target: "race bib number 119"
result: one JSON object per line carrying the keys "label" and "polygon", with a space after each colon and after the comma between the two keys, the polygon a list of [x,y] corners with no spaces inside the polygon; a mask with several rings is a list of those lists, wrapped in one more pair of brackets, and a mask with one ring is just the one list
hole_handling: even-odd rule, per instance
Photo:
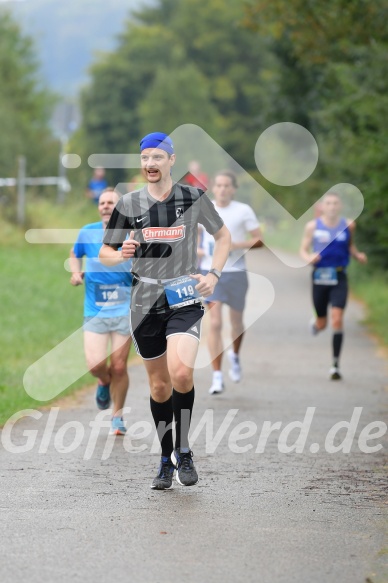
{"label": "race bib number 119", "polygon": [[165,283],[164,288],[169,306],[173,309],[200,302],[200,293],[194,288],[198,284],[197,280],[188,276],[183,276]]}

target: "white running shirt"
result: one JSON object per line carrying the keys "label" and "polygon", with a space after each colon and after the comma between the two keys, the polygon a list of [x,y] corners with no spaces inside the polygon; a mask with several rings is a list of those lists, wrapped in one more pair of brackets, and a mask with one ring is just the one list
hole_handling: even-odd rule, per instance
{"label": "white running shirt", "polygon": [[[220,207],[216,205],[215,201],[212,201],[218,213],[231,233],[232,242],[243,242],[247,240],[247,233],[259,227],[259,222],[252,208],[246,204],[232,200],[228,206],[224,207]],[[245,260],[244,256],[248,249],[238,249],[230,252],[223,271],[232,272],[246,270]],[[214,249],[215,239],[205,230],[203,230],[203,237],[202,244],[205,254],[201,259],[200,269],[209,270],[212,266],[212,257]]]}

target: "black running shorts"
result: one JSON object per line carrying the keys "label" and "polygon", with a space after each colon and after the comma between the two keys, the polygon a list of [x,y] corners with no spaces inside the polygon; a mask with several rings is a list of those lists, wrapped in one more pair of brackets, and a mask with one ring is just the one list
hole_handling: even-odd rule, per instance
{"label": "black running shorts", "polygon": [[204,309],[201,303],[196,303],[191,305],[161,313],[154,313],[144,314],[133,311],[130,312],[130,321],[132,338],[137,352],[143,359],[148,360],[157,358],[161,356],[166,352],[167,346],[167,338],[173,335],[180,334],[186,334],[196,338],[199,342],[201,333],[201,320],[204,313]]}
{"label": "black running shorts", "polygon": [[346,305],[348,293],[348,284],[346,272],[341,271],[337,273],[338,277],[338,283],[335,285],[323,285],[313,284],[312,291],[313,303],[318,318],[327,317],[328,306],[329,304],[333,307],[344,309]]}

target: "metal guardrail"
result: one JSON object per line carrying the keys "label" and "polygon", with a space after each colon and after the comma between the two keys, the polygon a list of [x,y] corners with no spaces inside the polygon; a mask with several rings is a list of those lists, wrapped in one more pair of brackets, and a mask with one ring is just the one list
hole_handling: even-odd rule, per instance
{"label": "metal guardrail", "polygon": [[[66,192],[70,192],[71,188],[70,184],[66,177],[39,177],[35,178],[31,177],[27,177],[22,180],[26,186],[53,185],[59,186]],[[17,178],[0,178],[0,186],[16,186],[19,181]]]}
{"label": "metal guardrail", "polygon": [[58,194],[57,193],[58,202],[64,202],[64,194],[70,191],[71,187],[69,182],[65,176],[47,177],[25,177],[26,167],[26,160],[24,156],[20,156],[18,159],[18,178],[0,178],[0,187],[4,186],[9,187],[17,186],[17,222],[22,225],[25,223],[25,190],[26,186],[48,186],[52,185],[57,186]]}

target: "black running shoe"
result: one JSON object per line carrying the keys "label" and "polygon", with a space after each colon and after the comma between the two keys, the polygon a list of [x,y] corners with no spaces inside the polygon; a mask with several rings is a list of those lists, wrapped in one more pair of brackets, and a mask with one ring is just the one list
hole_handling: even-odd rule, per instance
{"label": "black running shoe", "polygon": [[163,490],[172,488],[173,472],[174,474],[175,467],[169,457],[163,457],[162,455],[158,474],[154,479],[151,486],[152,489]]}
{"label": "black running shoe", "polygon": [[178,448],[174,450],[171,456],[172,463],[173,463],[177,470],[176,475],[176,479],[179,484],[186,486],[192,486],[198,482],[198,476],[192,460],[193,452],[188,448]]}

